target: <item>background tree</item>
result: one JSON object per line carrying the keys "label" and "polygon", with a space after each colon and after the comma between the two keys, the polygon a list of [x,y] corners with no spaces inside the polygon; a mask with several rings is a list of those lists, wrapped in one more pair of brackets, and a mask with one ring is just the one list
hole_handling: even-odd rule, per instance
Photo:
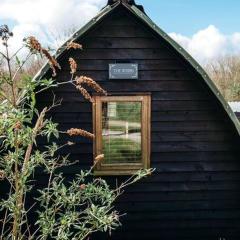
{"label": "background tree", "polygon": [[236,55],[229,55],[212,61],[206,65],[206,69],[212,79],[216,85],[227,101],[240,101],[240,56]]}

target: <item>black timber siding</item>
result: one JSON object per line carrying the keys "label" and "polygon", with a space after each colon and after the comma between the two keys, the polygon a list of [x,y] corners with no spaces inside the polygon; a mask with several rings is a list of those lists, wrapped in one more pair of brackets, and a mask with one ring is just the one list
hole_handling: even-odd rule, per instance
{"label": "black timber siding", "polygon": [[[104,235],[96,236],[92,239],[157,240],[199,240],[240,239],[240,180],[239,137],[231,121],[213,94],[198,74],[168,45],[154,33],[120,7],[113,13],[98,24],[79,41],[84,47],[83,52],[73,51],[64,53],[60,59],[62,71],[57,80],[61,82],[70,79],[68,57],[74,57],[78,63],[78,75],[86,75],[93,78],[110,93],[114,93],[151,92],[152,96],[152,113],[151,166],[156,168],[156,172],[150,177],[133,186],[129,187],[126,192],[118,201],[115,207],[122,212],[127,212],[127,216],[122,218],[123,227],[113,233],[111,237]],[[62,106],[53,110],[52,115],[53,119],[59,123],[61,130],[66,130],[72,127],[80,127],[92,132],[92,106],[83,99],[74,87],[67,85],[54,90],[56,97],[63,100]],[[65,175],[70,178],[84,168],[89,168],[92,163],[92,142],[86,139],[80,138],[74,139],[62,136],[59,140],[64,143],[69,140],[77,142],[76,146],[70,147],[62,153],[71,152],[71,159],[80,159],[79,164],[65,169]],[[108,80],[108,64],[122,60],[129,60],[140,65],[139,80]],[[38,98],[39,108],[50,104],[52,95],[50,91]],[[44,176],[39,176],[39,181],[42,185],[45,180]],[[107,177],[108,182],[115,182],[115,178]]]}

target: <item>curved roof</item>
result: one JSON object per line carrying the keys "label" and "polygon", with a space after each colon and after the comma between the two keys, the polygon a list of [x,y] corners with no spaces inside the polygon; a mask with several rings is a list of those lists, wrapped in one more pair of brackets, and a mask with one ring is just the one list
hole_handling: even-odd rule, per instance
{"label": "curved roof", "polygon": [[[161,29],[143,12],[135,5],[130,5],[119,0],[114,5],[108,5],[100,11],[100,13],[86,24],[83,28],[73,34],[73,36],[58,49],[55,55],[56,58],[60,57],[66,49],[68,41],[75,41],[84,34],[107,15],[120,5],[122,5],[134,15],[143,22],[147,25],[167,42],[195,69],[201,76],[212,91],[213,92],[232,121],[239,135],[240,135],[240,123],[235,114],[229,105],[208,75],[204,69],[193,59],[189,53],[176,42],[166,33]],[[36,80],[41,79],[46,74],[50,67],[47,62],[43,67],[37,74],[34,78]]]}

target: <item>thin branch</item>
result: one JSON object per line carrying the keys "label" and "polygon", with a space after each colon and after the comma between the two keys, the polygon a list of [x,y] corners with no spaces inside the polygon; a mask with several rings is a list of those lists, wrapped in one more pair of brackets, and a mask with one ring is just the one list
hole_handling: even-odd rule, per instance
{"label": "thin branch", "polygon": [[18,68],[14,74],[12,78],[12,81],[13,83],[18,73],[30,58],[33,54],[30,52],[27,56],[26,58]]}
{"label": "thin branch", "polygon": [[[28,171],[28,169],[27,167],[31,156],[33,145],[34,142],[38,132],[43,126],[43,122],[47,109],[48,108],[44,108],[42,112],[40,113],[39,117],[36,122],[35,126],[33,129],[31,142],[28,146],[26,151],[25,156],[23,163],[21,175],[26,176]],[[23,188],[22,186],[19,190],[17,186],[16,184],[17,202],[18,209],[22,209],[23,203]],[[18,216],[15,216],[13,227],[13,231],[15,238],[16,239],[17,239],[18,223]],[[16,179],[16,183],[17,184],[18,179]]]}
{"label": "thin branch", "polygon": [[9,97],[7,97],[7,96],[3,91],[1,88],[0,95],[3,96],[7,101],[8,99],[8,102],[12,104],[13,105],[14,105]]}
{"label": "thin branch", "polygon": [[[10,80],[12,80],[12,71],[10,62],[9,51],[8,47],[8,43],[7,39],[5,43],[6,53],[6,58],[8,69]],[[15,85],[13,80],[11,86],[11,87],[13,98],[13,105],[16,106],[16,102],[15,89]]]}
{"label": "thin branch", "polygon": [[36,92],[36,95],[47,90],[52,87],[57,87],[62,85],[66,85],[67,84],[72,83],[71,79],[70,81],[63,82],[59,83],[57,83],[53,86],[50,86],[43,88],[40,90]]}
{"label": "thin branch", "polygon": [[7,59],[7,57],[4,53],[0,52],[1,55],[6,59]]}
{"label": "thin branch", "polygon": [[58,106],[61,106],[62,102],[62,99],[55,101],[56,100],[56,96],[53,92],[53,98],[52,105],[47,108],[46,113],[50,111],[54,108]]}
{"label": "thin branch", "polygon": [[42,126],[45,115],[48,109],[49,108],[45,107],[40,114],[37,120],[34,128],[33,129],[31,143],[29,144],[25,154],[25,156],[22,169],[22,174],[24,174],[26,173],[27,165],[29,161],[32,152],[33,144],[34,142],[38,132],[43,126]]}
{"label": "thin branch", "polygon": [[16,203],[16,209],[14,212],[13,219],[14,217],[13,226],[13,235],[15,239],[18,239],[19,226],[19,222],[21,218],[21,210],[22,210],[20,206],[19,205],[19,195],[21,192],[22,191],[21,188],[19,181],[19,177],[18,160],[18,153],[19,147],[18,138],[18,134],[16,131],[15,136],[14,144],[15,146],[15,152],[17,157],[16,158],[14,164],[14,171],[15,179],[14,177],[15,188],[16,200],[15,205]]}
{"label": "thin branch", "polygon": [[25,49],[25,46],[24,46],[23,46],[17,50],[10,58],[11,61],[24,47]]}
{"label": "thin branch", "polygon": [[[9,209],[6,209],[3,222],[2,227],[1,236],[0,240],[3,240],[4,233],[6,222],[7,224],[8,210]],[[9,194],[10,196],[12,193],[12,183],[11,186]]]}
{"label": "thin branch", "polygon": [[30,236],[29,240],[34,239],[33,237],[37,234],[40,229],[40,227],[38,227],[32,235],[33,236]]}

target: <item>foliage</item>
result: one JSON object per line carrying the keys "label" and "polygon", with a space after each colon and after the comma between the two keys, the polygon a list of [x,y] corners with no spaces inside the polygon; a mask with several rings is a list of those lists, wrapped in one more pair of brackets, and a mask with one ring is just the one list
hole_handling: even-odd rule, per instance
{"label": "foliage", "polygon": [[[0,169],[0,180],[4,180],[9,183],[10,189],[6,199],[0,199],[1,211],[5,213],[0,223],[1,239],[12,239],[16,240],[25,239],[61,239],[85,239],[92,233],[98,231],[111,231],[120,226],[119,213],[114,210],[114,202],[123,192],[124,188],[150,174],[153,170],[142,170],[114,189],[110,189],[105,180],[93,177],[94,165],[89,171],[81,171],[71,182],[67,182],[61,173],[61,169],[72,164],[67,157],[59,155],[59,149],[75,144],[69,141],[62,146],[52,141],[58,139],[63,134],[89,136],[93,135],[81,129],[71,129],[67,132],[60,132],[57,124],[47,117],[47,113],[60,104],[53,99],[53,104],[39,111],[36,107],[36,100],[39,93],[46,90],[61,85],[52,79],[44,79],[36,81],[29,76],[18,78],[24,66],[33,55],[39,55],[48,59],[50,65],[55,76],[60,66],[54,57],[33,37],[26,38],[24,44],[29,50],[28,54],[24,60],[17,59],[18,67],[13,69],[11,62],[17,57],[17,53],[12,56],[9,55],[8,41],[12,34],[7,26],[1,26],[0,31],[0,36],[6,51],[1,54],[5,60],[5,73],[0,76],[0,94],[3,99],[0,106],[0,138],[1,144]],[[33,181],[34,173],[38,167],[42,167],[49,178],[48,185],[45,189],[38,189],[40,195],[35,202],[41,206],[38,210],[38,219],[34,231],[28,219],[28,213],[34,211],[34,206],[27,207],[26,199],[36,187]],[[73,84],[88,100],[90,95],[82,85],[83,83],[95,90],[104,94],[105,92],[100,86],[91,79],[84,77],[75,77],[77,66],[71,58],[71,73],[70,80],[63,84]],[[45,139],[46,144],[43,148],[39,147],[38,142],[40,137]],[[70,43],[67,48],[81,49],[81,45]],[[95,164],[103,159],[102,155],[95,158]],[[10,92],[3,91],[7,87]]]}
{"label": "foliage", "polygon": [[140,103],[131,103],[127,102],[129,103],[115,103],[117,104],[116,108],[117,114],[117,119],[119,120],[133,122],[139,122],[139,121],[141,118],[141,111],[142,107]]}

